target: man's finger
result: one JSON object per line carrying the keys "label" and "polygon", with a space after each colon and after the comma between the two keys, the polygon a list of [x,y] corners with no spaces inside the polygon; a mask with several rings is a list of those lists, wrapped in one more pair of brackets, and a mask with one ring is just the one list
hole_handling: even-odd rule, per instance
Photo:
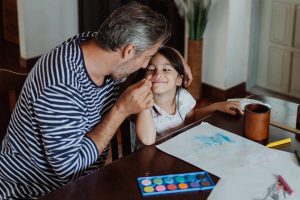
{"label": "man's finger", "polygon": [[193,77],[191,76],[187,76],[189,75],[185,74],[185,83],[184,84],[186,87],[190,85],[193,79]]}
{"label": "man's finger", "polygon": [[147,96],[145,95],[147,94],[151,91],[152,83],[148,80],[145,79],[145,80],[142,85],[138,88],[136,88],[136,93],[137,95],[141,95],[143,97]]}
{"label": "man's finger", "polygon": [[146,103],[146,107],[147,109],[152,107],[154,105],[154,101],[155,100],[151,99]]}
{"label": "man's finger", "polygon": [[149,92],[144,99],[145,102],[150,102],[148,101],[153,100],[153,96],[152,92]]}

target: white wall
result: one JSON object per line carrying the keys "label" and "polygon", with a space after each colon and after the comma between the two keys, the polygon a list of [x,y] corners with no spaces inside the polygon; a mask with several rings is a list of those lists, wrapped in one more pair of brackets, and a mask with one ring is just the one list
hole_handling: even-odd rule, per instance
{"label": "white wall", "polygon": [[247,79],[247,73],[249,53],[250,33],[250,29],[251,1],[247,0],[231,0],[229,5],[230,9],[229,18],[229,27],[228,50],[229,50],[228,54],[227,69],[225,75],[225,90],[246,81]]}
{"label": "white wall", "polygon": [[203,64],[203,71],[202,78],[203,82],[212,86],[225,90],[247,81],[247,73],[249,54],[250,32],[250,21],[252,0],[215,0],[209,16],[207,27],[204,35]]}
{"label": "white wall", "polygon": [[203,53],[202,74],[202,82],[206,83],[212,86],[219,88],[224,89],[224,83],[225,65],[227,61],[227,46],[228,30],[228,26],[229,0],[221,0],[213,3],[208,17],[208,21],[206,29],[204,35]]}
{"label": "white wall", "polygon": [[68,38],[78,33],[78,9],[77,0],[17,0],[18,12],[19,33],[20,43],[20,56],[25,59],[33,58],[39,56],[48,51],[62,42]]}

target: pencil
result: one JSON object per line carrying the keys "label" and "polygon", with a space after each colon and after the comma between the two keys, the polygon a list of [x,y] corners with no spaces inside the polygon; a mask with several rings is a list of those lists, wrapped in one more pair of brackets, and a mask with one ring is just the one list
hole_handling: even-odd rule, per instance
{"label": "pencil", "polygon": [[287,182],[286,181],[281,175],[278,175],[278,178],[281,183],[286,191],[287,191],[289,195],[293,195],[294,193],[294,192]]}
{"label": "pencil", "polygon": [[266,145],[267,147],[272,148],[270,147],[275,147],[281,145],[286,144],[291,142],[291,138],[285,138],[287,139],[283,139],[278,141],[272,142]]}
{"label": "pencil", "polygon": [[298,151],[296,149],[295,151],[295,155],[298,161],[299,166],[300,164],[300,155]]}

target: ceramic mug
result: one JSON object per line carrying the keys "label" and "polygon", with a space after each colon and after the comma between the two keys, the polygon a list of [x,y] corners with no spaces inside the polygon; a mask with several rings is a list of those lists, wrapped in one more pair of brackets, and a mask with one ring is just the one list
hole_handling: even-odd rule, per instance
{"label": "ceramic mug", "polygon": [[271,110],[269,107],[262,104],[249,104],[245,106],[244,113],[244,136],[249,139],[258,142],[262,143],[266,143],[268,141],[269,133],[270,116]]}

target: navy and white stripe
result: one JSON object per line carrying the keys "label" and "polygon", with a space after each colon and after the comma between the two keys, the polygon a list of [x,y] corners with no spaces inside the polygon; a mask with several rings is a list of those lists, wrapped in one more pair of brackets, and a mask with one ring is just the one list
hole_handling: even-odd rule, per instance
{"label": "navy and white stripe", "polygon": [[107,157],[108,147],[100,156],[94,142],[84,135],[96,125],[115,102],[119,91],[119,84],[110,77],[106,77],[105,82],[101,87],[96,86],[89,76],[86,70],[80,45],[81,42],[92,37],[94,33],[85,33],[74,37],[70,39],[41,57],[27,78],[15,108],[5,137],[0,148],[0,199],[21,199],[37,198],[49,192],[86,173],[103,165]]}

